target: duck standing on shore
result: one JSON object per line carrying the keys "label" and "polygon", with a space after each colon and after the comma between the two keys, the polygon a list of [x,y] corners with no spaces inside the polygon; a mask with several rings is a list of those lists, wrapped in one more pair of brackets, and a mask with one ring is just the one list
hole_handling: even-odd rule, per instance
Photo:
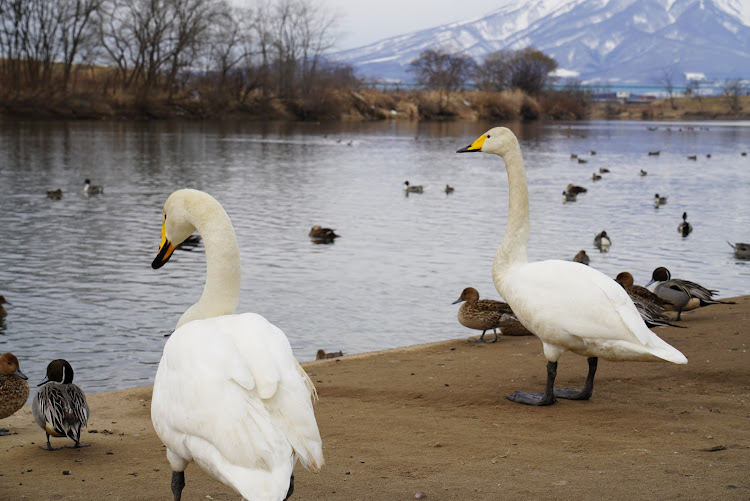
{"label": "duck standing on shore", "polygon": [[[8,352],[0,356],[0,420],[10,416],[23,407],[29,395],[29,388],[25,374],[20,369],[20,365],[16,356]],[[8,429],[0,428],[0,436],[4,436],[9,434]]]}
{"label": "duck standing on shore", "polygon": [[656,282],[657,284],[653,292],[664,301],[673,305],[677,312],[677,316],[674,320],[680,321],[682,311],[688,311],[713,304],[736,304],[728,301],[721,301],[712,297],[719,291],[708,289],[696,283],[687,280],[677,279],[673,279],[668,269],[664,267],[657,267],[652,274],[652,280],[645,285],[648,287]]}
{"label": "duck standing on shore", "polygon": [[471,286],[463,290],[459,298],[451,304],[465,303],[459,308],[457,316],[460,323],[466,327],[482,331],[481,336],[472,342],[483,342],[486,331],[492,328],[494,337],[489,343],[497,342],[498,337],[496,329],[500,327],[502,335],[532,335],[529,331],[521,325],[509,306],[504,302],[480,298],[478,291]]}
{"label": "duck standing on shore", "polygon": [[57,359],[49,363],[46,372],[46,376],[39,385],[36,397],[32,401],[32,412],[36,422],[46,432],[47,444],[39,448],[52,451],[60,449],[50,444],[50,436],[57,437],[67,437],[74,441],[72,448],[88,447],[88,444],[80,444],[81,428],[87,426],[89,410],[85,395],[81,389],[73,383],[74,372],[70,364],[65,359]]}
{"label": "duck standing on shore", "polygon": [[165,345],[154,381],[151,415],[155,431],[166,446],[166,455],[172,469],[171,489],[175,500],[179,500],[185,484],[184,470],[192,460],[210,475],[232,488],[246,499],[287,499],[294,490],[294,468],[298,458],[309,471],[317,472],[323,465],[322,442],[311,403],[316,396],[313,384],[294,356],[288,340],[283,332],[260,315],[252,313],[234,314],[238,304],[241,279],[240,250],[230,218],[217,200],[202,191],[183,189],[171,194],[164,205],[161,245],[151,267],[160,268],[170,259],[176,246],[196,230],[203,238],[206,257],[206,282],[200,299],[181,316],[173,333]]}
{"label": "duck standing on shore", "polygon": [[[529,263],[527,256],[527,247],[530,230],[529,219],[529,198],[524,165],[520,147],[515,135],[507,128],[497,127],[488,131],[458,153],[481,152],[496,154],[504,159],[507,174],[509,199],[505,234],[494,259],[492,269],[493,280],[499,293],[507,302],[521,323],[542,341],[544,354],[547,359],[547,381],[542,394],[518,391],[506,397],[512,401],[530,405],[549,405],[555,403],[557,398],[588,400],[593,392],[593,384],[599,358],[615,361],[666,361],[678,364],[688,363],[686,357],[647,328],[634,304],[624,289],[604,274],[592,268],[568,261],[552,260]],[[588,358],[589,370],[583,389],[554,389],[559,357],[567,350]]]}

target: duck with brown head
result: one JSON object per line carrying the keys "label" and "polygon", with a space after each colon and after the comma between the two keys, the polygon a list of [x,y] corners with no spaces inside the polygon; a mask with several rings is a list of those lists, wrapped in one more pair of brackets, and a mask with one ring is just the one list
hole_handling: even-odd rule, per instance
{"label": "duck with brown head", "polygon": [[[595,269],[569,261],[553,260],[528,263],[527,246],[530,229],[528,188],[521,150],[515,135],[508,128],[498,127],[488,131],[458,153],[479,152],[491,153],[503,158],[507,172],[509,198],[505,234],[493,262],[492,275],[496,288],[525,327],[541,339],[547,363],[547,380],[543,393],[516,392],[506,397],[512,401],[532,405],[549,405],[555,403],[557,398],[583,400],[591,398],[598,359],[618,361],[666,361],[679,364],[688,362],[684,355],[649,330],[626,292],[610,278]],[[568,350],[588,358],[589,371],[583,389],[555,389],[554,385],[559,357]]]}
{"label": "duck with brown head", "polygon": [[[16,356],[11,353],[5,353],[0,356],[0,419],[9,417],[23,407],[29,395],[29,387],[27,382],[27,378],[20,368],[20,364]],[[0,428],[0,436],[4,436],[9,434],[8,429]]]}

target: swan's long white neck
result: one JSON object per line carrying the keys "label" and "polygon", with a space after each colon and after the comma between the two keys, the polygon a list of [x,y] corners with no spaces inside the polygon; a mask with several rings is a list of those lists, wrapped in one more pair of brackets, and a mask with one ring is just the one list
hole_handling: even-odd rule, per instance
{"label": "swan's long white neck", "polygon": [[217,203],[196,207],[192,213],[192,223],[201,235],[204,241],[207,267],[206,280],[203,292],[199,301],[188,309],[179,319],[177,327],[192,320],[209,318],[222,315],[233,314],[238,306],[241,280],[241,271],[239,249],[236,237],[230,220],[224,209]]}
{"label": "swan's long white neck", "polygon": [[507,222],[505,234],[493,262],[493,278],[498,287],[499,293],[503,287],[505,275],[512,266],[528,262],[526,247],[529,234],[529,201],[527,183],[521,151],[516,140],[510,150],[502,155],[505,162],[509,187],[509,200]]}

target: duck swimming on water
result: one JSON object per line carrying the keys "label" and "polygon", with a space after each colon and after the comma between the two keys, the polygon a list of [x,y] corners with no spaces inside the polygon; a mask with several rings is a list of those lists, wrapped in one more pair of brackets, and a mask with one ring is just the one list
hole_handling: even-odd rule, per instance
{"label": "duck swimming on water", "polygon": [[682,217],[682,222],[678,226],[678,231],[683,237],[687,237],[692,231],[692,226],[687,220],[687,215],[684,211]]}
{"label": "duck swimming on water", "polygon": [[[493,280],[499,293],[507,302],[521,323],[542,341],[547,364],[547,380],[543,394],[518,391],[506,397],[512,401],[532,405],[551,405],[559,398],[585,400],[591,397],[599,358],[615,361],[666,361],[678,364],[688,363],[686,357],[647,328],[633,302],[623,288],[604,274],[592,268],[568,261],[552,260],[529,263],[526,252],[529,234],[529,196],[521,150],[515,135],[508,128],[496,127],[481,136],[470,145],[457,151],[458,153],[481,152],[496,154],[504,158],[509,186],[508,214],[505,235],[493,261],[492,272]],[[567,351],[587,357],[589,369],[583,389],[554,389],[559,357]]]}
{"label": "duck swimming on water", "polygon": [[294,356],[288,339],[282,331],[260,315],[252,313],[234,314],[238,304],[241,279],[240,250],[231,221],[220,203],[207,193],[186,189],[173,192],[164,204],[161,246],[151,267],[160,269],[170,258],[177,245],[197,230],[203,238],[206,257],[206,281],[201,298],[180,317],[176,329],[165,345],[154,381],[151,415],[155,431],[166,447],[166,455],[173,471],[171,485],[174,500],[179,500],[185,484],[184,470],[192,460],[210,475],[232,488],[246,499],[287,499],[294,490],[294,467],[298,460],[309,470],[316,472],[323,466],[322,442],[311,402],[316,395],[313,384]]}

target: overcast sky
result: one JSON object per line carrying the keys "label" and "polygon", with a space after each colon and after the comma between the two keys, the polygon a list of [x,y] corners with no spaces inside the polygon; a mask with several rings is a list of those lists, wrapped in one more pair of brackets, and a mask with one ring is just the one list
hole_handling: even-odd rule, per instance
{"label": "overcast sky", "polygon": [[[362,46],[390,37],[454,22],[477,18],[499,7],[501,2],[493,1],[463,0],[312,0],[337,14],[340,35],[336,49],[340,50]],[[239,4],[253,5],[253,0],[233,0]]]}

